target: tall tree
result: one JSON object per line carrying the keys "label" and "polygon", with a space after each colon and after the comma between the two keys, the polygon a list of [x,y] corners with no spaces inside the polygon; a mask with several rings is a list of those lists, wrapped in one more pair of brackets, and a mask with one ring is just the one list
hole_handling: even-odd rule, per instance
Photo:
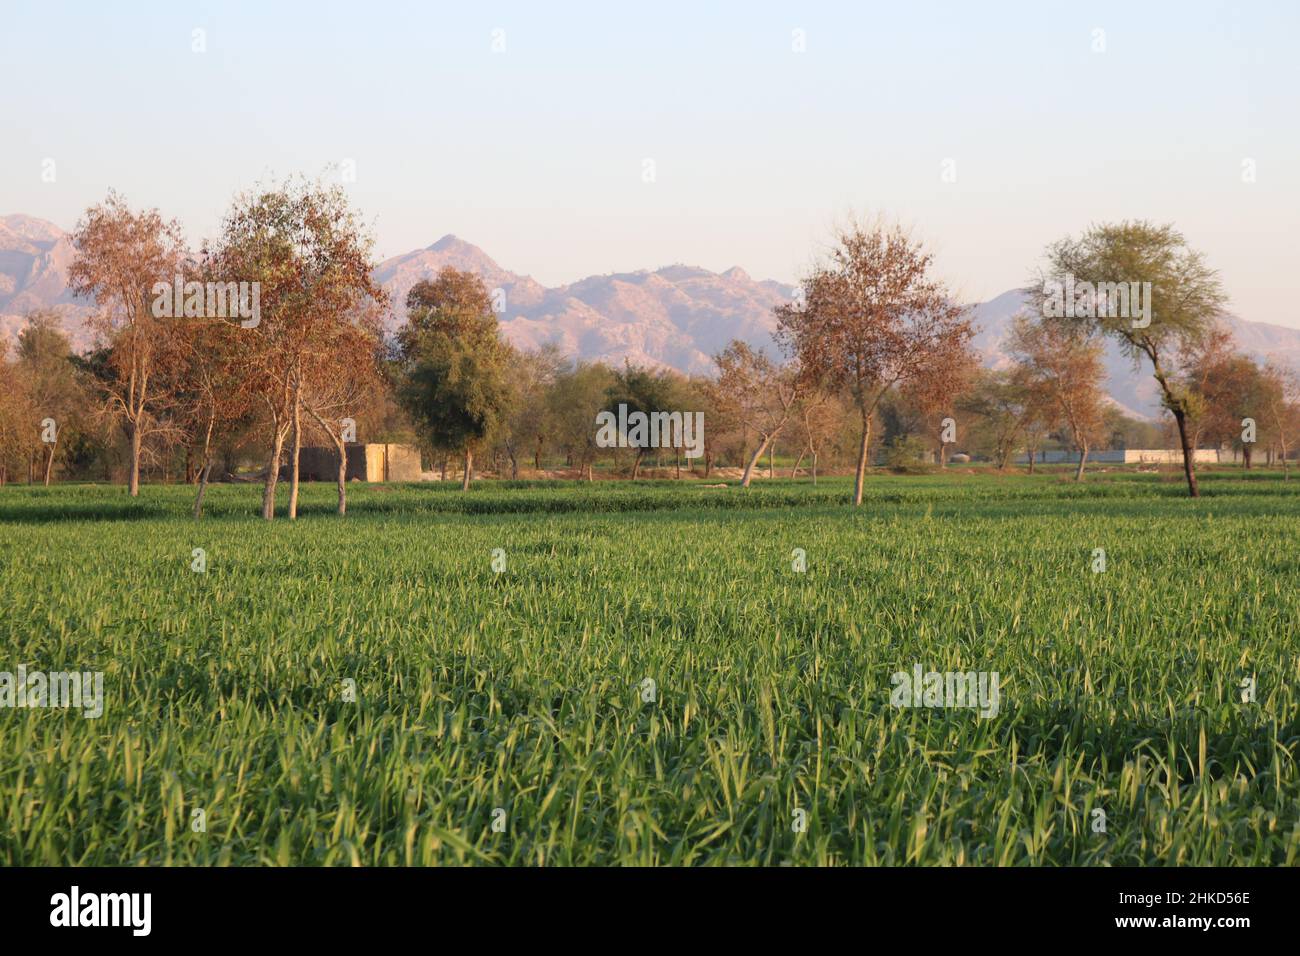
{"label": "tall tree", "polygon": [[965,308],[955,303],[943,284],[931,276],[932,256],[899,227],[852,225],[841,230],[828,260],[814,269],[804,282],[801,301],[777,308],[779,338],[808,377],[846,390],[860,419],[860,438],[853,496],[854,505],[861,505],[874,411],[893,387],[943,391],[965,363],[973,331]]}
{"label": "tall tree", "polygon": [[[1080,323],[1113,338],[1137,365],[1145,356],[1161,392],[1163,404],[1175,420],[1182,449],[1185,475],[1190,497],[1199,496],[1189,429],[1190,392],[1175,373],[1178,352],[1193,349],[1204,337],[1227,301],[1217,274],[1173,226],[1127,221],[1092,227],[1077,239],[1068,237],[1047,248],[1047,268],[1039,278],[1081,289],[1086,282],[1093,290],[1149,283],[1150,297],[1142,316],[1137,308],[1085,308],[1057,321]],[[1037,283],[1029,291],[1036,296],[1044,294],[1045,285]]]}
{"label": "tall tree", "polygon": [[487,290],[478,276],[446,267],[434,280],[418,282],[407,295],[407,321],[398,332],[397,341],[402,379],[398,394],[427,442],[434,447],[461,451],[464,463],[462,490],[468,491],[472,479],[475,449],[504,421],[510,407],[511,393],[508,372],[509,349],[500,337],[498,322]]}
{"label": "tall tree", "polygon": [[271,429],[261,516],[269,521],[274,517],[280,466],[286,440],[290,442],[290,487],[288,517],[297,517],[299,466],[308,391],[351,361],[373,362],[367,344],[377,333],[356,334],[357,327],[369,321],[387,296],[373,280],[372,240],[349,203],[344,189],[294,178],[277,187],[238,195],[224,222],[220,239],[207,253],[212,271],[226,281],[258,283],[260,313],[255,323],[240,323],[244,373],[266,414]]}
{"label": "tall tree", "polygon": [[139,494],[141,450],[145,438],[159,423],[154,411],[162,396],[155,383],[169,357],[172,340],[171,319],[153,315],[154,284],[173,281],[185,256],[180,223],[164,220],[156,209],[135,213],[120,196],[110,191],[104,203],[90,208],[77,226],[71,240],[77,256],[68,269],[69,285],[76,295],[92,298],[100,309],[88,322],[109,348],[107,367],[111,373],[102,379],[111,412],[124,429],[130,448],[128,489],[131,496]]}

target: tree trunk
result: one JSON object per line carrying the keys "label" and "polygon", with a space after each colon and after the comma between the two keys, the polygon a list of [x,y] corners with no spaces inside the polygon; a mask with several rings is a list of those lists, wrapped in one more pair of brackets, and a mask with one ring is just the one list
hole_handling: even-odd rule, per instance
{"label": "tree trunk", "polygon": [[1087,443],[1082,443],[1080,451],[1080,459],[1075,478],[1075,482],[1082,482],[1084,474],[1085,465],[1089,449]]}
{"label": "tree trunk", "polygon": [[346,473],[347,469],[346,444],[341,437],[336,443],[339,456],[339,462],[337,474],[337,484],[338,500],[337,513],[341,516],[346,515],[347,502],[346,497]]}
{"label": "tree trunk", "polygon": [[283,430],[277,427],[274,434],[272,447],[269,459],[263,498],[262,517],[266,520],[273,520],[275,512],[275,500],[279,477],[279,464],[283,449],[285,434]]}
{"label": "tree trunk", "polygon": [[57,445],[57,437],[56,441],[49,444],[44,471],[44,486],[48,487],[50,485],[52,470],[52,465]]}
{"label": "tree trunk", "polygon": [[1182,409],[1172,411],[1178,427],[1184,460],[1184,470],[1189,489],[1189,496],[1195,498],[1199,497],[1199,491],[1194,470],[1194,456],[1190,443],[1187,429],[1186,414]]}
{"label": "tree trunk", "polygon": [[130,497],[135,497],[139,495],[140,475],[141,435],[138,423],[130,423],[129,428],[130,452],[131,459],[128,483],[128,489]]}
{"label": "tree trunk", "polygon": [[1243,443],[1243,469],[1248,471],[1251,467],[1252,461],[1252,449],[1250,443]]}
{"label": "tree trunk", "polygon": [[812,458],[812,481],[815,487],[817,483],[817,475],[818,453],[814,448]]}
{"label": "tree trunk", "polygon": [[198,483],[195,502],[193,510],[193,514],[196,519],[201,518],[202,514],[203,502],[211,468],[210,460],[197,471]]}
{"label": "tree trunk", "polygon": [[769,445],[769,438],[762,438],[748,462],[744,471],[741,484],[741,488],[749,488],[754,470],[762,455]]}
{"label": "tree trunk", "polygon": [[769,478],[775,478],[774,465],[774,450],[775,442],[773,441],[768,444],[769,472]]}
{"label": "tree trunk", "polygon": [[644,453],[644,449],[638,447],[634,463],[631,478],[633,480],[637,480],[639,476],[639,471],[642,459]]}
{"label": "tree trunk", "polygon": [[853,502],[855,507],[861,505],[863,495],[864,479],[871,434],[870,414],[864,412],[862,416],[862,437],[856,469]]}
{"label": "tree trunk", "polygon": [[1033,476],[1035,463],[1035,450],[1031,447],[1028,451],[1028,474]]}
{"label": "tree trunk", "polygon": [[468,491],[470,487],[473,463],[473,456],[472,449],[466,445],[464,457],[464,473],[461,488],[462,491]]}
{"label": "tree trunk", "polygon": [[804,448],[800,452],[795,464],[792,469],[791,476],[792,479],[796,478],[801,465],[805,457],[808,449]]}
{"label": "tree trunk", "polygon": [[[210,414],[206,430],[202,454],[195,477],[198,485],[193,513],[196,520],[202,516],[202,504],[211,466],[211,439],[214,427],[214,415]],[[187,450],[187,462],[191,451]]]}
{"label": "tree trunk", "polygon": [[290,474],[290,488],[288,508],[288,518],[295,521],[297,516],[300,476],[301,424],[301,393],[296,390],[291,425],[292,432]]}

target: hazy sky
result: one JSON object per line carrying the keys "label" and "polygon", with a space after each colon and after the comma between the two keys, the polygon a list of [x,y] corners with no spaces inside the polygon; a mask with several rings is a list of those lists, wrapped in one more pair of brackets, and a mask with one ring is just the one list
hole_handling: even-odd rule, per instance
{"label": "hazy sky", "polygon": [[[1289,282],[1296,276],[1300,214],[1300,2],[881,3],[631,2],[574,3],[58,2],[4,0],[0,26],[4,145],[0,152],[0,213],[27,212],[67,228],[110,188],[182,220],[193,240],[213,233],[234,191],[293,172],[323,173],[333,164],[356,163],[349,193],[374,226],[381,258],[427,245],[449,231],[482,247],[503,266],[553,285],[591,274],[685,262],[719,270],[738,264],[758,278],[794,279],[848,211],[881,211],[912,225],[936,252],[941,273],[965,299],[986,299],[1022,282],[1047,242],[1098,221],[1139,217],[1175,222],[1222,273],[1236,312],[1246,318],[1300,326]],[[194,52],[194,29],[205,30],[206,52]],[[41,181],[46,159],[54,160],[55,182]],[[1256,182],[1243,182],[1245,160],[1253,160]]]}

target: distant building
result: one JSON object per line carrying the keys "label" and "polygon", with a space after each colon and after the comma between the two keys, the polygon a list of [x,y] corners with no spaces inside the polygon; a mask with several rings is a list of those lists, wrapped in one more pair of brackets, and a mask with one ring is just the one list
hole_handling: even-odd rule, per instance
{"label": "distant building", "polygon": [[[1088,464],[1182,464],[1182,451],[1178,449],[1107,449],[1089,452]],[[1050,450],[1037,452],[1035,462],[1041,464],[1078,463],[1080,453],[1075,450]],[[1221,457],[1215,449],[1194,449],[1193,462],[1197,464],[1219,462]],[[1028,463],[1028,455],[1022,454],[1016,458],[1017,463]]]}
{"label": "distant building", "polygon": [[[366,482],[417,481],[421,479],[421,457],[418,449],[411,445],[384,443],[350,443],[345,446],[347,456],[346,479]],[[338,473],[338,455],[336,447],[303,447],[300,452],[300,478],[306,481],[336,481]]]}

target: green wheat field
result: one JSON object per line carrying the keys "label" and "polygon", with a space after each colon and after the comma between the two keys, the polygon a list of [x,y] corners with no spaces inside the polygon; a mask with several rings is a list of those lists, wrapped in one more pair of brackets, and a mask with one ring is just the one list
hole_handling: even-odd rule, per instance
{"label": "green wheat field", "polygon": [[[1077,486],[1058,475],[873,476],[862,509],[850,509],[846,481],[770,481],[747,491],[685,482],[487,483],[464,494],[450,484],[353,487],[346,519],[335,516],[332,485],[306,485],[301,519],[260,522],[256,486],[214,486],[202,521],[188,517],[191,488],[146,485],[137,501],[106,485],[0,489],[0,670],[102,670],[106,709],[97,720],[72,710],[0,708],[0,865],[1294,865],[1300,861],[1300,600],[1300,482],[1272,473],[1213,472],[1193,502],[1175,475],[1109,473]],[[987,720],[971,709],[891,707],[891,673],[925,671],[998,671],[1001,709]],[[194,548],[205,550],[206,571],[192,571]],[[1095,548],[1105,549],[1106,571],[1093,573]]]}

